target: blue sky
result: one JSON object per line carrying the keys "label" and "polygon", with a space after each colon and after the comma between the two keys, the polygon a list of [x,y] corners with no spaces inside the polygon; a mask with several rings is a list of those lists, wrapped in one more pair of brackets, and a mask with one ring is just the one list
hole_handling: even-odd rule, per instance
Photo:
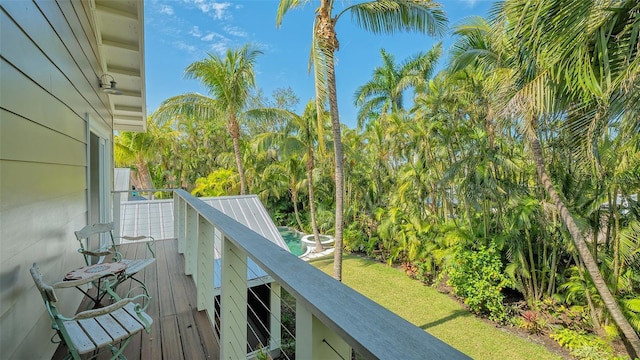
{"label": "blue sky", "polygon": [[[221,55],[229,48],[235,48],[251,42],[264,52],[256,61],[257,86],[269,97],[274,89],[291,87],[300,99],[299,112],[303,109],[306,102],[314,97],[314,87],[312,77],[307,73],[314,11],[320,2],[315,0],[303,7],[290,10],[285,17],[282,26],[277,30],[275,23],[278,0],[245,0],[223,1],[199,0],[146,0],[145,5],[145,58],[147,111],[150,115],[166,98],[189,92],[207,94],[207,90],[196,80],[184,79],[184,70],[190,63],[206,58],[208,53]],[[370,79],[374,68],[381,64],[380,48],[394,55],[397,64],[419,52],[425,52],[440,40],[444,41],[444,54],[441,64],[446,61],[446,53],[451,45],[451,38],[436,39],[420,34],[400,33],[390,36],[377,36],[353,26],[348,15],[338,21],[337,30],[340,48],[337,54],[336,72],[338,99],[341,122],[355,128],[356,109],[353,104],[353,95],[355,90]],[[452,26],[466,17],[474,15],[486,16],[492,2],[487,0],[440,0]],[[336,0],[336,9],[352,2]]]}

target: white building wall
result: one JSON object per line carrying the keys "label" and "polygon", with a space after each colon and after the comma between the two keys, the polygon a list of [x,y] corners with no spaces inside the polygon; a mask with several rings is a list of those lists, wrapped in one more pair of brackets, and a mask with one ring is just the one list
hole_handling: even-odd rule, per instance
{"label": "white building wall", "polygon": [[[30,276],[29,269],[33,262],[38,262],[47,282],[56,282],[70,269],[83,265],[83,259],[76,251],[78,246],[73,233],[87,224],[87,116],[112,130],[112,120],[107,95],[98,90],[98,78],[101,73],[98,48],[88,1],[42,0],[29,1],[0,0],[0,347],[3,359],[49,359],[57,346],[48,341],[53,333],[41,299]],[[81,293],[75,290],[60,291],[62,310],[70,313],[76,309],[81,299]]]}

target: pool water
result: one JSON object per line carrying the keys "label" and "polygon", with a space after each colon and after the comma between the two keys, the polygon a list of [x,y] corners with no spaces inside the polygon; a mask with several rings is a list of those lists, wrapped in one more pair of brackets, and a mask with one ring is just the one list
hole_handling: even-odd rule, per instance
{"label": "pool water", "polygon": [[301,239],[303,235],[296,232],[290,229],[286,228],[277,228],[292,253],[297,256],[304,254],[305,250],[302,246]]}

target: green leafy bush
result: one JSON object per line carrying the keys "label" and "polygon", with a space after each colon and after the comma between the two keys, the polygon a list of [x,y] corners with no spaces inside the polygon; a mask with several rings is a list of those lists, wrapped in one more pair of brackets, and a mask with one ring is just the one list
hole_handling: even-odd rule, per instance
{"label": "green leafy bush", "polygon": [[572,355],[579,359],[590,360],[610,359],[614,358],[613,351],[610,345],[604,340],[595,335],[587,333],[583,331],[577,331],[565,328],[561,328],[554,331],[550,336],[551,338],[555,340],[562,346],[570,350]]}
{"label": "green leafy bush", "polygon": [[345,251],[352,252],[366,252],[368,243],[368,240],[364,232],[359,223],[354,222],[349,224],[348,224],[344,231],[343,239],[344,243],[344,247]]}
{"label": "green leafy bush", "polygon": [[499,254],[492,245],[487,248],[483,246],[476,250],[464,250],[458,253],[449,271],[449,283],[453,288],[455,293],[464,298],[464,301],[474,313],[487,315],[491,320],[501,322],[505,321],[505,309],[502,302],[504,297],[500,290],[509,285],[509,281],[502,271],[503,266]]}

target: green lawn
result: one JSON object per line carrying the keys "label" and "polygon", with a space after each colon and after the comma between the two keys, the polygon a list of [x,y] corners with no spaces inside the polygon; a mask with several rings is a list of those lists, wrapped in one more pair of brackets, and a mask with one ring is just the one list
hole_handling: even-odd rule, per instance
{"label": "green lawn", "polygon": [[[379,263],[358,257],[345,255],[343,262],[343,282],[357,291],[447,343],[475,359],[557,359],[562,358],[550,352],[544,347],[508,333],[478,319],[463,308],[455,301],[433,289],[407,277],[402,271]],[[332,275],[333,257],[313,261],[309,263]]]}

